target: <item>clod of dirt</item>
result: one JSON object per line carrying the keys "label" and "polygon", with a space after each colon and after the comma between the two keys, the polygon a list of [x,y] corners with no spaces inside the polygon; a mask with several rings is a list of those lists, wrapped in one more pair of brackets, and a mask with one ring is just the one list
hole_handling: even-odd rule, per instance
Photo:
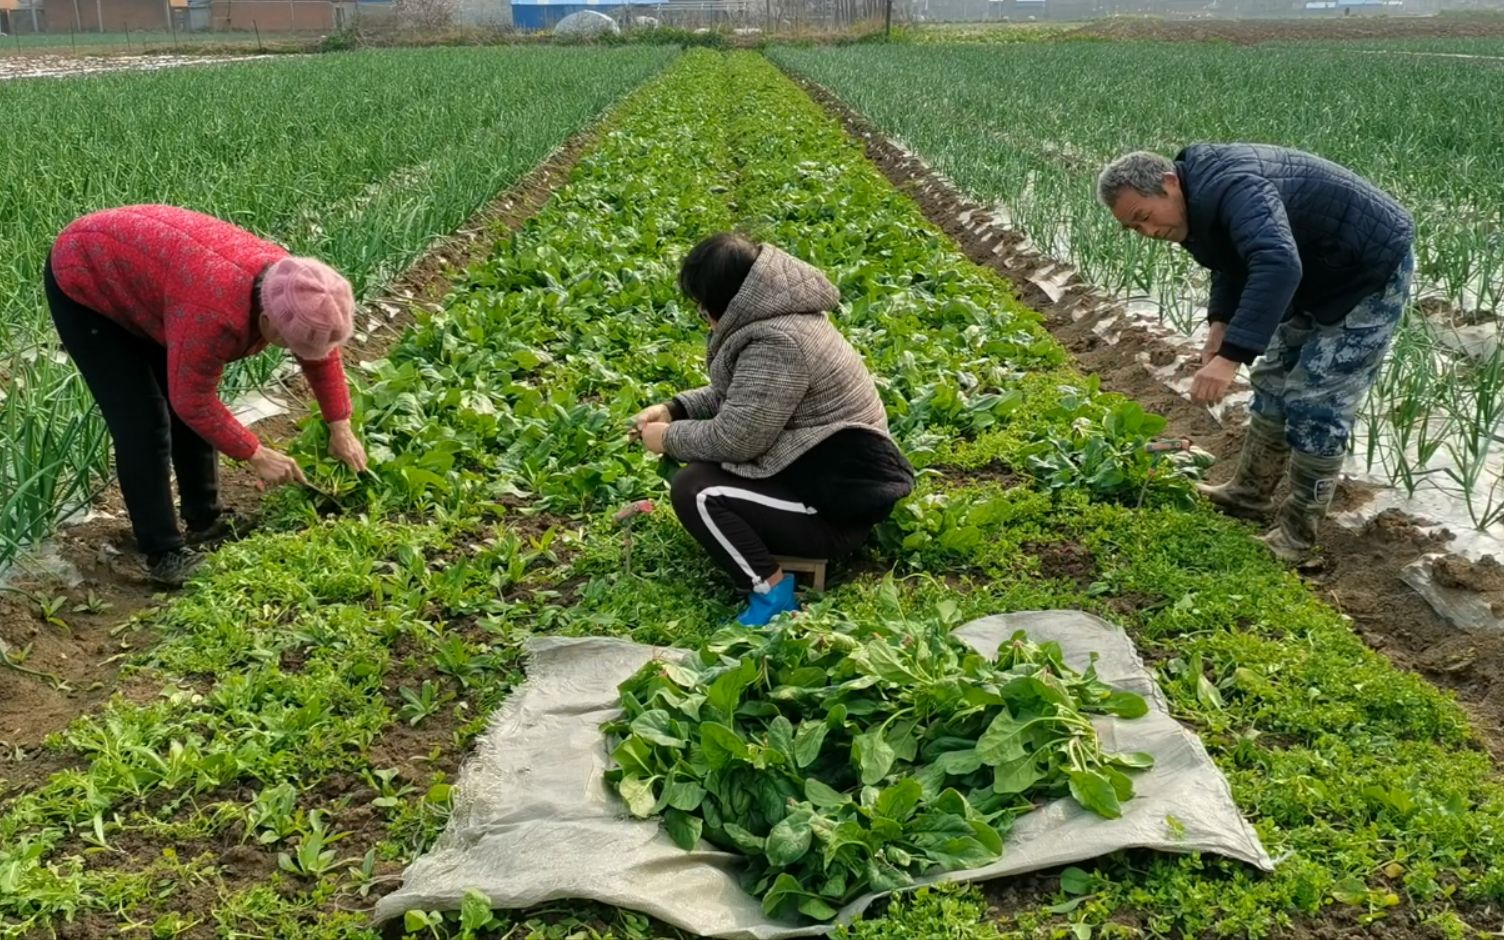
{"label": "clod of dirt", "polygon": [[1438,583],[1445,587],[1470,590],[1481,593],[1504,592],[1504,567],[1490,554],[1475,562],[1455,555],[1448,555],[1436,560],[1432,566],[1432,574]]}
{"label": "clod of dirt", "polygon": [[1495,618],[1504,618],[1504,564],[1500,564],[1492,555],[1485,555],[1476,562],[1453,555],[1447,555],[1435,560],[1431,567],[1431,574],[1436,583],[1445,588],[1476,593]]}
{"label": "clod of dirt", "polygon": [[1499,316],[1495,311],[1481,308],[1461,309],[1448,299],[1436,297],[1427,297],[1417,302],[1416,309],[1426,318],[1444,326],[1455,327],[1473,326],[1498,322]]}
{"label": "clod of dirt", "polygon": [[1431,533],[1425,532],[1428,521],[1391,507],[1378,514],[1367,522],[1363,530],[1363,535],[1394,544],[1407,544],[1434,551],[1455,537],[1446,529]]}

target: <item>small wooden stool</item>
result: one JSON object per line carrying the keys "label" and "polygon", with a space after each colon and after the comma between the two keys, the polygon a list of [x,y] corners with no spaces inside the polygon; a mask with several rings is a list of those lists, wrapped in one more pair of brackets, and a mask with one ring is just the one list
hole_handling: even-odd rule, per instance
{"label": "small wooden stool", "polygon": [[827,559],[815,559],[785,556],[775,556],[775,560],[784,571],[790,573],[805,573],[811,575],[811,582],[814,590],[823,592],[825,588]]}

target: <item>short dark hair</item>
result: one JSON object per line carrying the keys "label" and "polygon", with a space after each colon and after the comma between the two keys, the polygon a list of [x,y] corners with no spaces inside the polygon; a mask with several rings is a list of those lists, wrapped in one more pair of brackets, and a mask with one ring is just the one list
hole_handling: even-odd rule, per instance
{"label": "short dark hair", "polygon": [[692,248],[682,262],[678,280],[679,287],[687,296],[705,309],[712,318],[720,319],[742,286],[760,252],[760,247],[744,236],[728,231],[707,237]]}
{"label": "short dark hair", "polygon": [[1161,154],[1145,151],[1136,151],[1116,158],[1101,170],[1097,184],[1097,194],[1099,201],[1109,209],[1113,209],[1124,189],[1131,189],[1145,197],[1163,196],[1167,192],[1164,181],[1167,174],[1176,172],[1174,163]]}

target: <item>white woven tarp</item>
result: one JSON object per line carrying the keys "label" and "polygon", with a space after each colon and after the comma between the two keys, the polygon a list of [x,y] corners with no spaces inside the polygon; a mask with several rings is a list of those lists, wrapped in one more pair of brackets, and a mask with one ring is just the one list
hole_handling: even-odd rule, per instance
{"label": "white woven tarp", "polygon": [[556,37],[581,39],[592,38],[607,34],[615,34],[620,32],[620,28],[610,16],[596,11],[587,10],[573,13],[562,18],[555,26],[554,33]]}
{"label": "white woven tarp", "polygon": [[[736,881],[741,857],[702,845],[691,853],[677,847],[655,821],[633,820],[602,778],[610,759],[599,725],[619,714],[617,686],[647,661],[686,655],[682,650],[651,647],[611,638],[532,640],[527,680],[506,702],[459,775],[452,816],[433,849],[406,869],[402,888],[378,902],[375,916],[382,921],[412,909],[457,909],[468,889],[479,890],[498,908],[519,909],[563,899],[587,899],[646,913],[704,936],[764,940],[829,933],[830,927],[772,922]],[[1000,614],[959,627],[955,635],[988,656],[1019,628],[1037,642],[1056,641],[1070,666],[1084,670],[1093,651],[1101,654],[1096,667],[1103,682],[1144,695],[1151,711],[1140,719],[1095,718],[1096,727],[1107,751],[1150,751],[1156,767],[1135,777],[1136,794],[1118,820],[1103,819],[1062,798],[1019,819],[1008,833],[1001,858],[984,868],[939,874],[925,881],[977,881],[1069,864],[1126,848],[1218,853],[1272,871],[1273,863],[1232,800],[1227,783],[1195,736],[1170,717],[1165,701],[1123,630],[1079,610]],[[838,922],[849,921],[879,895],[863,896],[842,910]]]}

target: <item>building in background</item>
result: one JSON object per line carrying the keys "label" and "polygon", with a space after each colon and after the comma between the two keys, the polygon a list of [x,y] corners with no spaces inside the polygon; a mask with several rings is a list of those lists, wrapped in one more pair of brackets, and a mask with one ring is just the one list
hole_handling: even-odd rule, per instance
{"label": "building in background", "polygon": [[511,27],[513,23],[513,0],[458,0],[456,16],[461,24],[489,27],[498,29]]}
{"label": "building in background", "polygon": [[0,0],[0,33],[8,34],[39,32],[40,28],[42,12],[40,8],[32,6],[19,0]]}
{"label": "building in background", "polygon": [[9,34],[24,34],[45,32],[47,28],[46,12],[41,0],[0,0],[0,31]]}
{"label": "building in background", "polygon": [[[266,34],[292,32],[331,32],[353,24],[358,0],[0,0],[0,31],[21,33],[42,32],[50,33],[197,32],[212,30],[258,31]],[[359,7],[391,7],[391,2],[360,1]]]}
{"label": "building in background", "polygon": [[356,9],[355,0],[210,0],[210,29],[218,31],[234,31],[270,33],[297,32],[334,32],[354,24]]}
{"label": "building in background", "polygon": [[[0,0],[0,31],[8,34],[89,32],[197,33],[207,31],[326,34],[352,27],[398,27],[431,28],[453,24],[529,32],[548,31],[569,14],[591,9],[609,15],[625,30],[641,25],[644,18],[663,26],[738,30],[839,29],[882,20],[887,0]],[[1180,19],[1311,18],[1354,15],[1427,16],[1446,10],[1504,10],[1504,0],[892,0],[896,22],[1081,22],[1116,16],[1152,16]]]}

